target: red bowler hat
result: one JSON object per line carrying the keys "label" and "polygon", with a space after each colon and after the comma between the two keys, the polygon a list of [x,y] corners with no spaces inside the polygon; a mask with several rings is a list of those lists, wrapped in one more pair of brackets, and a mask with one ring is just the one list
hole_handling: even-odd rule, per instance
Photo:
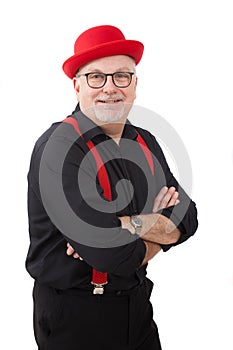
{"label": "red bowler hat", "polygon": [[93,60],[104,57],[108,56],[117,55],[126,55],[130,56],[134,59],[136,64],[138,64],[142,56],[144,48],[143,44],[141,42],[133,40],[126,40],[122,32],[116,27],[109,25],[104,25],[91,28],[82,33],[77,39],[74,46],[74,55],[66,60],[63,65],[63,69],[65,73],[68,77],[72,79],[75,75],[78,69],[83,65]]}

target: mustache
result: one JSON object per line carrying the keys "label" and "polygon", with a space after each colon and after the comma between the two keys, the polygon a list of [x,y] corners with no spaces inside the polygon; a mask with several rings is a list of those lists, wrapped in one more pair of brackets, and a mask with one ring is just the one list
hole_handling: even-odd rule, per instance
{"label": "mustache", "polygon": [[121,94],[112,94],[108,95],[102,94],[95,98],[95,102],[102,101],[100,102],[105,102],[109,100],[120,101],[125,101],[126,97]]}

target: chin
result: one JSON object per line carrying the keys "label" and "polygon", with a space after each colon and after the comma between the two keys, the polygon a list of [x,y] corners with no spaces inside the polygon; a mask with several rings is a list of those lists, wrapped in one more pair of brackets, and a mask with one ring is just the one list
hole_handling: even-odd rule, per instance
{"label": "chin", "polygon": [[95,108],[95,113],[96,119],[104,123],[110,123],[117,122],[123,119],[124,115],[124,108],[119,109],[121,110],[117,110],[117,111],[112,109],[104,110],[100,108]]}

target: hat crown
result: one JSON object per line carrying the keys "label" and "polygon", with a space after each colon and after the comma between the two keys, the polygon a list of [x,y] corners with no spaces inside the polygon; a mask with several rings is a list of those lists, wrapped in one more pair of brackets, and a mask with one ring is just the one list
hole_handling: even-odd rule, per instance
{"label": "hat crown", "polygon": [[121,40],[125,40],[125,38],[122,32],[116,27],[108,25],[101,25],[103,26],[99,26],[92,28],[91,28],[82,33],[77,39],[74,46],[74,53],[77,54],[81,53],[83,51],[87,51],[95,47],[96,46],[106,44],[110,42]]}
{"label": "hat crown", "polygon": [[68,77],[72,79],[75,75],[80,67],[91,61],[104,57],[112,56],[117,55],[126,55],[133,58],[137,65],[141,59],[143,53],[144,47],[142,43],[138,41],[132,40],[126,40],[123,34],[120,29],[111,25],[100,25],[102,26],[93,27],[87,30],[80,35],[77,39],[74,45],[74,55],[68,58],[63,64],[63,69],[65,73]]}

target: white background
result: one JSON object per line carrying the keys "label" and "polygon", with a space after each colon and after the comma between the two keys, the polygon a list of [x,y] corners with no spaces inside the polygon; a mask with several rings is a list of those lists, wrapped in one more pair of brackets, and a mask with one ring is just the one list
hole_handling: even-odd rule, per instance
{"label": "white background", "polygon": [[[155,318],[159,328],[163,350],[220,350],[233,350],[232,329],[233,308],[232,199],[232,178],[233,154],[231,121],[233,113],[232,97],[233,83],[233,54],[232,50],[233,14],[231,1],[200,0],[190,1],[185,0],[123,1],[51,1],[10,0],[1,2],[0,9],[0,53],[1,163],[1,289],[1,332],[0,347],[5,350],[17,349],[36,350],[32,326],[32,302],[31,298],[32,280],[23,267],[29,243],[26,204],[27,183],[26,178],[31,152],[35,141],[52,122],[64,119],[73,109],[76,103],[71,81],[66,77],[61,69],[62,62],[73,54],[73,44],[79,34],[93,25],[110,24],[120,27],[127,38],[143,41],[146,53],[138,67],[138,105],[149,108],[165,118],[176,130],[183,140],[192,163],[193,179],[192,197],[197,204],[199,212],[199,228],[195,236],[184,244],[166,253],[161,253],[150,263],[149,276],[155,283],[152,299]],[[142,116],[141,125],[150,130],[156,130],[156,126]]]}

